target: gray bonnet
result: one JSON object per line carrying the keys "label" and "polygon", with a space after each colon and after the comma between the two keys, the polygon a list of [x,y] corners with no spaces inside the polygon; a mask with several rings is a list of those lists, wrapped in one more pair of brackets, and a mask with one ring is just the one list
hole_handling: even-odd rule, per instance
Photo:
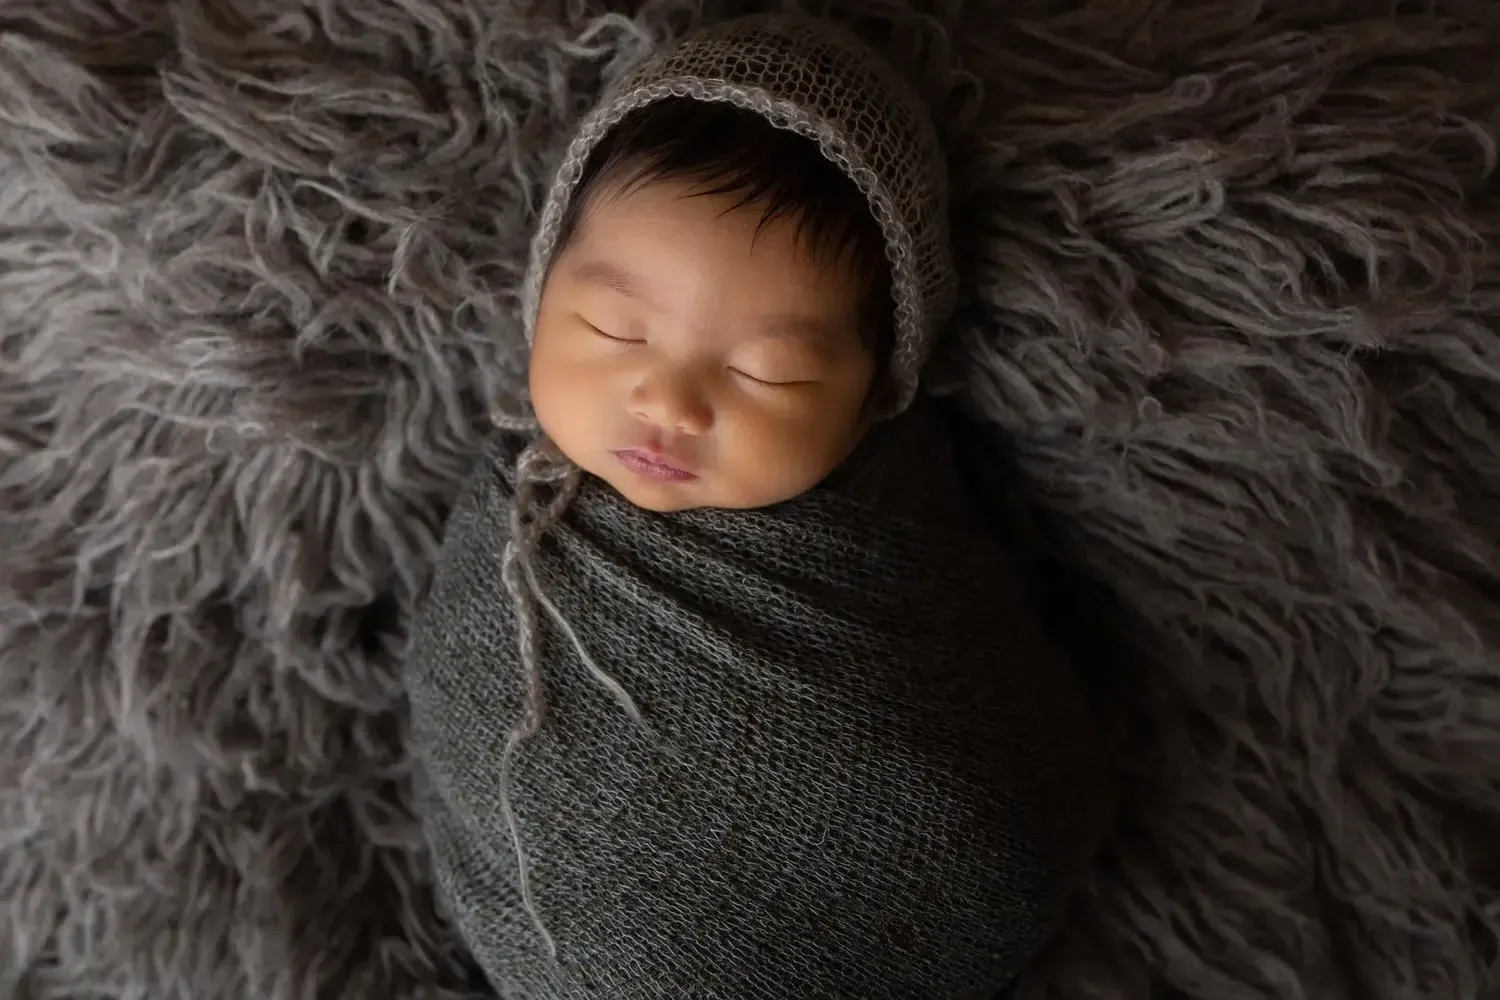
{"label": "gray bonnet", "polygon": [[911,402],[935,339],[952,312],[956,281],[949,240],[946,161],[930,110],[890,63],[848,31],[825,22],[782,14],[746,17],[703,29],[628,73],[582,122],[560,165],[544,205],[523,289],[526,336],[531,338],[544,280],[572,194],[597,143],[629,113],[660,99],[675,97],[724,102],[762,115],[775,126],[805,135],[850,177],[866,197],[885,238],[891,265],[896,337],[890,372],[898,391],[894,409],[900,412]]}

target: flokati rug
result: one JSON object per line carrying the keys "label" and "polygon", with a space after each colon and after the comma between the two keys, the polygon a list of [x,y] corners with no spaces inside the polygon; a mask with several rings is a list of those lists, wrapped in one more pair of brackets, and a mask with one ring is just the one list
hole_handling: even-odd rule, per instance
{"label": "flokati rug", "polygon": [[[519,377],[518,275],[550,154],[597,89],[646,46],[745,7],[661,2],[604,13],[577,0],[0,0],[0,997],[4,1000],[437,1000],[488,993],[437,910],[409,799],[396,662],[457,484],[482,443],[485,401]],[[1491,0],[1000,0],[934,9],[990,97],[954,164],[963,196],[962,399],[1017,468],[1040,552],[1089,597],[1067,616],[1121,733],[1121,825],[1063,930],[1023,986],[1028,998],[1472,998],[1500,987],[1500,337],[1500,7]]]}

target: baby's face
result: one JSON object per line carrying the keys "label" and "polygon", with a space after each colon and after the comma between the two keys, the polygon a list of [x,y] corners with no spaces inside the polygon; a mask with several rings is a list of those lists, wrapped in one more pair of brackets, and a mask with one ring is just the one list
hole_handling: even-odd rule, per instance
{"label": "baby's face", "polygon": [[875,360],[859,336],[859,282],[847,263],[819,263],[802,246],[793,220],[778,218],[764,225],[760,206],[736,208],[737,196],[697,195],[687,182],[658,181],[625,192],[603,187],[585,209],[570,243],[557,258],[542,292],[529,371],[533,406],[544,431],[567,457],[645,510],[672,511],[698,507],[748,509],[782,502],[816,485],[847,457],[865,429]]}

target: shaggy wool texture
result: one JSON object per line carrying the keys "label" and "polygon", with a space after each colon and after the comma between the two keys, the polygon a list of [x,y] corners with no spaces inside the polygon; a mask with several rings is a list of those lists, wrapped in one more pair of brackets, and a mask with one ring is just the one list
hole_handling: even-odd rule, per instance
{"label": "shaggy wool texture", "polygon": [[[0,0],[0,998],[10,1000],[446,999],[488,992],[434,906],[429,869],[411,813],[396,662],[455,490],[483,442],[485,401],[515,382],[523,363],[517,301],[527,235],[555,145],[622,63],[697,16],[674,0],[603,14],[577,0]],[[1127,796],[1121,825],[1071,920],[1022,987],[1028,997],[1473,998],[1498,988],[1500,784],[1500,272],[1500,5],[1490,0],[999,0],[932,13],[949,23],[990,97],[960,152],[965,293],[954,387],[1022,488],[1039,554],[1092,674],[1117,719]]]}

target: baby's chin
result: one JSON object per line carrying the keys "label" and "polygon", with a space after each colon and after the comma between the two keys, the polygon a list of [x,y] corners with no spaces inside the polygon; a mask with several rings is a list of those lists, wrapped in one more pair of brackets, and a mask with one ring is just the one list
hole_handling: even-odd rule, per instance
{"label": "baby's chin", "polygon": [[629,482],[628,475],[620,477],[612,477],[605,480],[616,492],[633,505],[641,509],[657,513],[673,513],[717,505],[696,496],[687,487],[698,484],[660,484]]}
{"label": "baby's chin", "polygon": [[615,463],[608,466],[602,462],[578,463],[585,472],[601,480],[636,508],[659,513],[670,513],[706,507],[716,506],[711,482],[701,478],[685,482],[655,480],[632,472]]}

